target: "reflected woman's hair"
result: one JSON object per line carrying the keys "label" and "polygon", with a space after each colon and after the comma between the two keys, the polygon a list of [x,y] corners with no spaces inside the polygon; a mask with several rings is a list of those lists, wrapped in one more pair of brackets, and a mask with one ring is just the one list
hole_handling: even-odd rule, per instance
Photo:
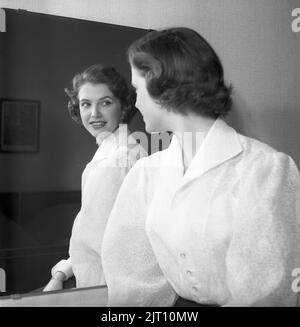
{"label": "reflected woman's hair", "polygon": [[105,84],[116,98],[121,102],[121,110],[120,123],[129,123],[138,109],[135,108],[135,102],[136,98],[134,90],[129,86],[125,78],[113,67],[106,67],[99,64],[95,64],[86,69],[73,77],[70,88],[65,88],[65,91],[69,97],[68,108],[70,114],[73,120],[80,124],[82,124],[79,107],[78,94],[80,87],[86,83],[99,84]]}

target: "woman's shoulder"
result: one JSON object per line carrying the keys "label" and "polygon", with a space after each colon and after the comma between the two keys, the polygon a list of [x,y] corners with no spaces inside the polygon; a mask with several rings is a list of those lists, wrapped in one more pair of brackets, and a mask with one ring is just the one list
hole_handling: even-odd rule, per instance
{"label": "woman's shoulder", "polygon": [[238,137],[243,149],[243,152],[245,156],[254,157],[266,158],[270,160],[275,160],[284,161],[292,158],[287,154],[274,148],[270,145],[259,140],[239,134],[238,133]]}
{"label": "woman's shoulder", "polygon": [[255,155],[262,154],[262,153],[267,155],[277,153],[275,152],[279,152],[274,148],[266,143],[263,142],[257,139],[240,134],[237,133],[238,137],[243,149],[244,153],[248,155]]}
{"label": "woman's shoulder", "polygon": [[148,156],[143,157],[138,163],[140,168],[148,170],[155,170],[160,168],[162,163],[162,161],[166,152],[166,150],[161,150],[163,151],[158,151]]}
{"label": "woman's shoulder", "polygon": [[291,170],[294,173],[299,174],[298,168],[295,162],[291,156],[281,151],[277,150],[271,146],[263,142],[256,139],[244,136],[245,135],[238,134],[239,139],[243,149],[242,157],[241,157],[243,164],[247,169],[252,170],[268,170],[271,172],[272,170],[283,171],[287,171]]}
{"label": "woman's shoulder", "polygon": [[163,157],[163,151],[159,151],[147,156],[145,156],[136,161],[136,162],[130,170],[128,174],[127,179],[131,180],[135,183],[139,182],[143,184],[151,185],[155,183],[159,174],[158,174],[160,166],[162,155]]}

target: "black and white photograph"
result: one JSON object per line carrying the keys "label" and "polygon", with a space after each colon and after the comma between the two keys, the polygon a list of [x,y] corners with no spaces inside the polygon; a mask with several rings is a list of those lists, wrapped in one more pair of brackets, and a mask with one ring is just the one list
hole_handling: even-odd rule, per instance
{"label": "black and white photograph", "polygon": [[[300,307],[300,0],[0,0],[0,309],[6,307],[86,307],[107,308],[98,317],[98,323],[108,326],[113,322],[123,326],[181,322],[183,327],[191,322],[200,323],[200,311],[229,307]],[[115,309],[125,307],[151,310],[119,314]]]}

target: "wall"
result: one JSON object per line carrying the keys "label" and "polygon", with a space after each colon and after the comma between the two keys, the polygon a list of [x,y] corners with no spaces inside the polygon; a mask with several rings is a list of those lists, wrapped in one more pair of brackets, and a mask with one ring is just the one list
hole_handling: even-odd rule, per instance
{"label": "wall", "polygon": [[272,146],[291,155],[300,167],[300,153],[299,149],[300,131],[300,112],[299,108],[300,98],[300,33],[293,33],[290,27],[292,19],[291,14],[292,9],[300,6],[300,0],[190,0],[186,1],[176,0],[93,0],[85,1],[79,0],[63,1],[59,0],[39,1],[4,0],[0,3],[2,7],[18,8],[70,17],[79,17],[84,19],[130,26],[153,29],[177,25],[183,25],[196,29],[211,43],[219,54],[224,65],[226,79],[232,83],[234,88],[235,113],[228,119],[240,132],[268,143]]}

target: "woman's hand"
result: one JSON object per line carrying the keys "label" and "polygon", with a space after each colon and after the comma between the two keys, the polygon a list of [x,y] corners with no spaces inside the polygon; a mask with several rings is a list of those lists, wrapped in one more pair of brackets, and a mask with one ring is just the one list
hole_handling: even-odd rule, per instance
{"label": "woman's hand", "polygon": [[51,278],[51,279],[43,290],[45,292],[61,290],[63,289],[63,283],[66,279],[66,275],[62,272],[58,271],[59,272],[56,272],[54,277]]}

